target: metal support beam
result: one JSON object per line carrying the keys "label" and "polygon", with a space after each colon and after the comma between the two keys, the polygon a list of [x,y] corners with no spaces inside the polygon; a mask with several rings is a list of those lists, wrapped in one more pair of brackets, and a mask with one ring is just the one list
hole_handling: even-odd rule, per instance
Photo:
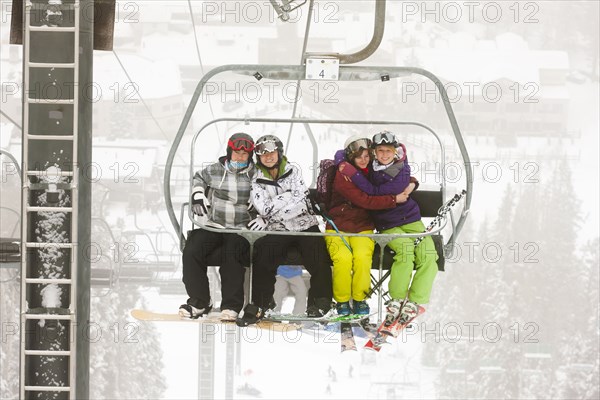
{"label": "metal support beam", "polygon": [[[82,252],[90,242],[91,222],[90,207],[79,208],[79,204],[91,204],[91,184],[82,173],[91,162],[92,103],[85,91],[92,83],[93,20],[89,14],[94,5],[94,0],[66,0],[60,3],[35,0],[25,0],[22,10],[23,71],[22,188],[21,337],[20,378],[20,398],[87,399],[89,395],[89,341],[85,340],[84,334],[89,322],[90,294],[90,263]],[[60,89],[58,99],[40,88],[52,85]]]}
{"label": "metal support beam", "polygon": [[[92,163],[92,114],[93,104],[89,96],[84,93],[86,88],[93,84],[93,51],[96,47],[97,21],[110,17],[112,15],[96,16],[96,0],[81,0],[82,10],[87,8],[94,8],[94,18],[81,18],[79,37],[79,49],[80,55],[79,78],[78,135],[78,146],[77,150],[79,166],[78,172],[78,203],[84,205],[92,205],[92,184],[89,178],[84,173]],[[79,245],[78,250],[76,308],[76,317],[80,327],[77,331],[76,364],[76,399],[89,399],[89,351],[90,343],[86,338],[84,330],[90,324],[90,300],[91,272],[90,257],[84,254],[85,249],[91,244],[91,206],[85,206],[78,209],[77,241]],[[112,48],[112,32],[111,30],[110,45],[105,40],[104,45]],[[114,26],[114,11],[110,25]],[[101,45],[98,49],[105,49]],[[114,10],[114,0],[112,6]]]}

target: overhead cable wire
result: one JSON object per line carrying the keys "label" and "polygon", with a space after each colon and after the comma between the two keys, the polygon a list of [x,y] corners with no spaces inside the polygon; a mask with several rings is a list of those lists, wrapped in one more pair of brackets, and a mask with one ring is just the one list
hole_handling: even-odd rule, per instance
{"label": "overhead cable wire", "polygon": [[1,114],[6,118],[13,124],[21,130],[22,130],[22,128],[19,124],[3,111],[1,110],[0,109],[0,114]]}
{"label": "overhead cable wire", "polygon": [[[190,14],[194,36],[196,51],[201,71],[202,75],[204,75],[204,69],[199,47],[198,41],[195,21],[193,12],[190,0],[188,0],[188,6]],[[213,124],[217,132],[217,136],[219,141],[221,145],[224,145],[224,142],[220,134],[218,124]],[[209,108],[213,121],[215,118],[214,111],[209,97],[207,97],[207,101],[209,106]]]}
{"label": "overhead cable wire", "polygon": [[[150,108],[141,95],[138,89],[137,85],[134,84],[133,87],[140,100],[149,114],[152,119],[159,129],[163,137],[170,143],[171,140],[167,135],[160,125],[158,121],[154,116]],[[135,82],[131,77],[115,50],[113,48],[112,52],[116,58],[118,62],[126,76],[129,82]],[[185,164],[185,160],[179,156],[184,164]]]}
{"label": "overhead cable wire", "polygon": [[[307,16],[307,21],[305,29],[304,37],[303,46],[301,54],[300,65],[303,63],[306,53],[307,46],[310,29],[311,22],[314,3],[314,0],[310,0]],[[300,87],[301,81],[300,79],[296,81],[296,90],[291,118],[295,118],[297,110],[297,107],[300,95]],[[293,124],[290,124],[288,135],[286,142],[285,150],[286,154],[290,146],[289,145],[293,128]]]}

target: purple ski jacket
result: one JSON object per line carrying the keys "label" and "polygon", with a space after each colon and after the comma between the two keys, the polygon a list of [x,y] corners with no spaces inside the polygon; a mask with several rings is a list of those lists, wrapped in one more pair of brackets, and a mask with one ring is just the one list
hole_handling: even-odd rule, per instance
{"label": "purple ski jacket", "polygon": [[[378,195],[397,194],[403,192],[411,181],[411,171],[406,156],[403,161],[397,161],[393,164],[384,170],[378,171],[374,171],[371,164],[369,167],[369,180],[360,171],[356,171],[350,178],[356,186],[369,195]],[[374,223],[378,231],[381,231],[418,221],[421,217],[419,206],[411,197],[404,203],[398,203],[393,209],[371,211]],[[339,155],[336,152],[336,161]]]}

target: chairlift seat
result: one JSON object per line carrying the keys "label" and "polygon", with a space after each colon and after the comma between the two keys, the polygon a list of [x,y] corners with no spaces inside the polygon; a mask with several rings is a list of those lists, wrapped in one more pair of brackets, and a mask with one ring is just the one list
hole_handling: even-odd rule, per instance
{"label": "chairlift seat", "polygon": [[[410,197],[417,202],[422,217],[427,218],[435,218],[438,214],[438,210],[444,205],[441,188],[440,190],[418,190],[411,193]],[[438,257],[437,263],[439,271],[444,271],[445,261],[443,246],[444,248],[443,236],[439,234],[431,236],[433,240]],[[386,245],[384,251],[383,270],[389,270],[394,260],[395,252]],[[379,269],[379,257],[380,251],[379,245],[376,245],[373,257],[372,269]]]}
{"label": "chairlift seat", "polygon": [[[296,244],[292,244],[288,247],[286,259],[284,262],[285,265],[304,265],[304,262],[298,248]],[[221,250],[219,246],[210,252],[207,258],[207,265],[212,266],[218,267],[221,263],[220,252]],[[256,249],[254,252],[254,257],[256,257]],[[188,234],[189,237],[189,231]]]}
{"label": "chairlift seat", "polygon": [[[439,271],[444,271],[445,264],[445,260],[443,248],[443,236],[438,234],[430,236],[433,240],[438,257],[437,263]],[[394,262],[394,257],[396,253],[390,248],[387,245],[384,249],[383,258],[383,264],[382,266],[383,270],[389,270]],[[373,255],[372,269],[379,270],[380,246],[376,243],[375,248]]]}
{"label": "chairlift seat", "polygon": [[0,238],[0,263],[14,263],[20,261],[20,239],[16,238]]}

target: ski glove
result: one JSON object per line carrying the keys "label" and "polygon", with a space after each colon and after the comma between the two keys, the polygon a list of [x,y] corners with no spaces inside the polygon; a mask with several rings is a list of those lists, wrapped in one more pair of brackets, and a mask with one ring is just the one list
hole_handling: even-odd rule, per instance
{"label": "ski glove", "polygon": [[344,176],[351,177],[357,172],[357,169],[350,163],[345,161],[341,163],[340,164],[338,168],[339,170]]}
{"label": "ski glove", "polygon": [[204,216],[202,215],[208,214],[207,205],[208,205],[208,201],[205,196],[202,190],[192,193],[192,209],[193,213],[199,216]]}
{"label": "ski glove", "polygon": [[249,229],[254,231],[265,230],[268,224],[267,220],[261,216],[257,216],[256,218],[252,220],[248,223],[248,227]]}

